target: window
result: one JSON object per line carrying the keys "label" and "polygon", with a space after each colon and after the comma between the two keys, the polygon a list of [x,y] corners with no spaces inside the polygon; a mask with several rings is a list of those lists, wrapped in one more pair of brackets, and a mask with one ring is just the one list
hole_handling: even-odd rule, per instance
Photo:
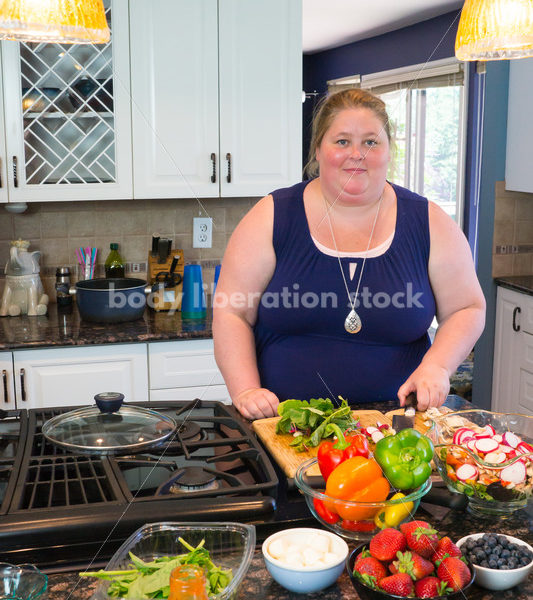
{"label": "window", "polygon": [[462,226],[464,190],[464,155],[466,120],[466,104],[463,65],[454,59],[445,60],[362,76],[358,85],[356,75],[351,79],[355,82],[350,86],[347,82],[349,78],[328,82],[330,92],[347,87],[361,87],[370,90],[385,101],[395,142],[394,154],[389,173],[389,179],[437,203]]}

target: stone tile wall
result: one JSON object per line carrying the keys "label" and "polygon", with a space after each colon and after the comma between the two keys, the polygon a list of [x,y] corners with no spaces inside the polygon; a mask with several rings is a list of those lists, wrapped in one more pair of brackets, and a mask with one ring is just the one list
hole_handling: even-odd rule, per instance
{"label": "stone tile wall", "polygon": [[496,182],[495,197],[495,211],[493,253],[493,277],[517,275],[533,275],[533,194],[509,191],[505,190],[505,182]]}
{"label": "stone tile wall", "polygon": [[[214,275],[214,268],[222,259],[229,237],[240,220],[259,198],[215,198],[211,199],[174,199],[106,201],[30,203],[26,212],[21,214],[10,214],[0,204],[0,293],[3,288],[4,267],[8,257],[11,240],[21,238],[31,241],[30,251],[41,250],[41,278],[47,294],[54,300],[55,270],[57,266],[70,266],[74,283],[77,263],[75,252],[76,247],[98,247],[96,275],[103,276],[103,264],[109,252],[109,243],[119,242],[119,250],[126,263],[126,268],[129,276],[132,263],[140,263],[143,270],[139,273],[140,278],[146,276],[147,255],[151,247],[151,238],[154,231],[173,240],[173,248],[183,248],[186,262],[198,262],[203,265],[204,283],[211,283]],[[192,247],[192,229],[194,216],[209,216],[213,218],[213,246],[207,249],[196,249]]]}

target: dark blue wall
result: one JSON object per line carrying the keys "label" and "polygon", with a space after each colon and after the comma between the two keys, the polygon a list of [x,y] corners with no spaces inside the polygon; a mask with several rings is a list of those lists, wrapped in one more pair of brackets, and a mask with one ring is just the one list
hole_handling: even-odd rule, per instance
{"label": "dark blue wall", "polygon": [[304,55],[303,81],[305,90],[324,92],[327,88],[327,80],[358,74],[362,75],[426,62],[454,56],[454,47],[460,11],[455,11],[414,25],[372,38],[313,54]]}

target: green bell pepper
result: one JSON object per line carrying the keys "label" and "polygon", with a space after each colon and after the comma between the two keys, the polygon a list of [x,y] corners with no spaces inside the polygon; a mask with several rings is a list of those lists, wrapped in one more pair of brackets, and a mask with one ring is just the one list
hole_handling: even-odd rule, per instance
{"label": "green bell pepper", "polygon": [[414,429],[409,428],[401,431],[395,435],[386,437],[378,441],[375,448],[374,457],[383,470],[385,476],[393,487],[402,490],[413,489],[423,484],[431,476],[431,467],[430,463],[433,457],[434,449],[431,440]]}

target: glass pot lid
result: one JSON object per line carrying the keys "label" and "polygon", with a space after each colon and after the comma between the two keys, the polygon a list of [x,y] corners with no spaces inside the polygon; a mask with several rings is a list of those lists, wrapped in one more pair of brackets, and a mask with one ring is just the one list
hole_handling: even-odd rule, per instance
{"label": "glass pot lid", "polygon": [[132,405],[123,404],[124,395],[112,391],[95,395],[95,405],[83,407],[55,416],[43,424],[42,433],[49,441],[74,453],[93,454],[128,454],[146,450],[160,445],[174,433],[177,425],[173,419],[156,411]]}

